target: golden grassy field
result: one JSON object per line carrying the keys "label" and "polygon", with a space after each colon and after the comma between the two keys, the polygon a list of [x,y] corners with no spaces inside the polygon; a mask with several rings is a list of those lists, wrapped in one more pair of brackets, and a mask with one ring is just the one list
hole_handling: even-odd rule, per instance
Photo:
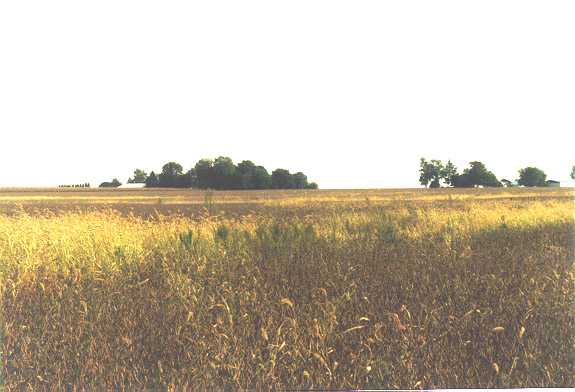
{"label": "golden grassy field", "polygon": [[178,190],[111,191],[31,190],[0,190],[0,375],[7,390],[119,389],[134,390],[225,389],[563,387],[575,385],[574,287],[575,199],[573,189],[522,189],[206,192]]}

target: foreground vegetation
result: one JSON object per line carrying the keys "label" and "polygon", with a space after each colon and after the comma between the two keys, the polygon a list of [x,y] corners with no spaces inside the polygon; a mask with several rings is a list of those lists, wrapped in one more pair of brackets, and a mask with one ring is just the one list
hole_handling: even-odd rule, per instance
{"label": "foreground vegetation", "polygon": [[[344,194],[289,194],[253,203],[255,212],[221,216],[207,200],[202,215],[191,217],[171,215],[146,218],[108,208],[79,212],[64,210],[31,213],[22,209],[0,217],[1,372],[7,390],[59,390],[75,387],[94,389],[192,388],[205,390],[226,387],[252,389],[322,388],[557,387],[575,385],[574,291],[574,208],[572,194],[539,192],[539,196],[518,191],[506,197],[488,192],[454,194],[415,192],[400,197],[350,191],[347,203]],[[274,208],[256,210],[260,202]]]}

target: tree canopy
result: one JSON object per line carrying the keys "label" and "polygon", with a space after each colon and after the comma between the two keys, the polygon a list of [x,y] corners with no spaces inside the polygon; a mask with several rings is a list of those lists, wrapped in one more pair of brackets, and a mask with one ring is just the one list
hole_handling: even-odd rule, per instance
{"label": "tree canopy", "polygon": [[114,178],[111,182],[104,182],[99,185],[100,188],[115,188],[121,186],[122,184],[118,179]]}
{"label": "tree canopy", "polygon": [[467,177],[464,181],[468,182],[473,187],[477,186],[492,187],[501,187],[502,185],[493,173],[487,169],[483,163],[478,161],[471,161],[468,168],[464,170],[463,175]]}
{"label": "tree canopy", "polygon": [[[271,181],[271,177],[267,170],[262,166],[256,166],[253,170],[253,189],[267,189],[271,188],[272,183]],[[248,189],[250,188],[245,188]]]}
{"label": "tree canopy", "polygon": [[542,186],[540,187],[546,186],[546,174],[541,170],[535,167],[527,167],[519,170],[519,175],[518,184],[529,187]]}
{"label": "tree canopy", "polygon": [[453,163],[449,161],[444,165],[441,160],[434,160],[428,161],[421,157],[420,162],[420,176],[419,180],[421,184],[427,187],[434,188],[440,187],[442,182],[446,185],[456,187],[474,187],[478,186],[493,187],[501,187],[501,183],[492,172],[488,170],[482,162],[476,161],[470,162],[469,167],[464,170],[462,174],[458,173],[457,169]]}
{"label": "tree canopy", "polygon": [[421,157],[420,164],[420,176],[419,180],[421,184],[427,187],[436,188],[440,187],[440,182],[443,176],[444,168],[442,162],[438,160],[432,160],[429,162],[422,158]]}
{"label": "tree canopy", "polygon": [[446,165],[445,165],[441,171],[441,177],[446,184],[449,185],[453,186],[454,184],[455,179],[457,175],[457,169],[453,163],[449,160]]}
{"label": "tree canopy", "polygon": [[249,160],[245,160],[236,165],[230,157],[220,156],[214,160],[210,159],[200,159],[188,172],[184,173],[182,165],[175,162],[169,162],[164,165],[160,174],[156,175],[153,170],[148,177],[143,170],[137,169],[134,173],[134,179],[130,178],[129,182],[140,181],[145,174],[145,187],[194,187],[202,189],[215,189],[220,190],[243,189],[318,189],[317,183],[309,182],[307,176],[301,172],[292,174],[286,169],[279,168],[273,171],[271,176],[263,166],[259,166]]}
{"label": "tree canopy", "polygon": [[184,179],[182,178],[183,172],[183,167],[179,164],[175,162],[167,162],[163,167],[161,172],[158,177],[159,187],[182,187],[184,184]]}
{"label": "tree canopy", "polygon": [[128,179],[127,183],[146,183],[148,176],[146,172],[140,169],[136,169],[133,174],[133,178]]}
{"label": "tree canopy", "polygon": [[159,180],[154,171],[152,171],[146,180],[145,185],[146,183],[146,187],[158,187],[159,185]]}
{"label": "tree canopy", "polygon": [[271,180],[272,184],[272,188],[277,189],[290,189],[295,187],[294,184],[293,178],[289,171],[285,169],[277,169],[272,172]]}
{"label": "tree canopy", "polygon": [[220,156],[214,161],[213,166],[213,187],[216,189],[237,189],[239,186],[236,176],[236,167],[233,162],[231,158],[227,157]]}
{"label": "tree canopy", "polygon": [[[519,178],[516,183],[506,179],[499,180],[494,173],[487,169],[484,163],[479,161],[471,161],[468,168],[465,168],[461,174],[458,173],[457,169],[453,163],[449,161],[444,165],[441,160],[432,160],[428,161],[424,158],[420,158],[419,179],[420,184],[427,187],[435,188],[440,187],[442,183],[445,185],[455,187],[475,187],[479,186],[488,187],[512,187],[518,185],[530,187],[537,186],[548,186],[547,177],[545,173],[540,169],[535,167],[527,167],[519,170]],[[571,178],[575,179],[575,166],[572,167]]]}

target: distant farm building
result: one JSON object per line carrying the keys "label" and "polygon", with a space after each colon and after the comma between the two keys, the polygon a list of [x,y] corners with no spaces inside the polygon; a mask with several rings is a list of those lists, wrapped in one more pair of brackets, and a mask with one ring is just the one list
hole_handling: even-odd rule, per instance
{"label": "distant farm building", "polygon": [[516,182],[518,181],[511,181],[506,179],[502,179],[501,182],[505,187],[517,187],[520,185]]}
{"label": "distant farm building", "polygon": [[560,183],[559,181],[551,180],[547,180],[546,182],[546,186],[549,187],[560,187]]}
{"label": "distant farm building", "polygon": [[144,188],[146,184],[144,183],[129,183],[118,186],[118,189],[142,189]]}

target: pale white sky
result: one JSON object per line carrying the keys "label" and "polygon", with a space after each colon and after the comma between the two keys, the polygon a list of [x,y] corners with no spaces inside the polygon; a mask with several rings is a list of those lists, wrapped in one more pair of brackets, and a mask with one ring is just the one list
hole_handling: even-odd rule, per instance
{"label": "pale white sky", "polygon": [[0,185],[52,185],[90,181],[94,184],[117,177],[124,182],[136,167],[159,171],[163,163],[173,159],[188,169],[201,157],[230,156],[236,163],[247,158],[272,170],[278,167],[304,172],[323,188],[390,187],[418,186],[419,157],[454,160],[460,170],[471,160],[481,160],[500,178],[516,179],[518,168],[533,164],[567,186],[575,157],[575,1],[308,1],[121,1],[19,1],[0,1]]}

